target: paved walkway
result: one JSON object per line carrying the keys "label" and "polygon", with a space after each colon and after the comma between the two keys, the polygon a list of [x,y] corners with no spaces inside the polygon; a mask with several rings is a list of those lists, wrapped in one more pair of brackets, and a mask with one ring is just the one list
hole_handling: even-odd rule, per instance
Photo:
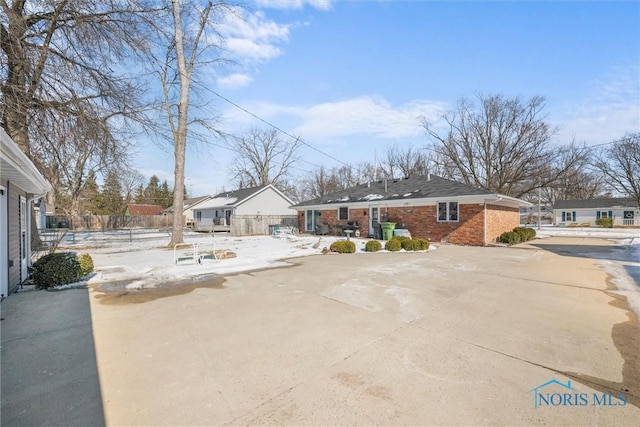
{"label": "paved walkway", "polygon": [[297,259],[294,267],[240,274],[216,281],[195,283],[182,289],[112,294],[83,290],[14,294],[2,303],[2,425],[259,425],[636,425],[640,415],[640,335],[637,318],[622,299],[611,293],[611,279],[583,249],[576,257],[571,248],[594,244],[602,248],[612,243],[581,238],[578,243],[546,239],[545,250],[529,245],[513,248],[479,248],[444,246],[430,253],[402,254],[325,255]]}
{"label": "paved walkway", "polygon": [[13,294],[0,304],[2,320],[1,329],[1,425],[6,426],[104,426],[104,415],[97,369],[88,294],[86,288],[54,292],[41,291]]}
{"label": "paved walkway", "polygon": [[106,418],[108,425],[375,425],[636,425],[640,418],[639,337],[637,320],[621,301],[608,294],[608,278],[594,260],[534,248],[477,248],[444,246],[433,252],[412,254],[327,255],[297,259],[298,266],[237,275],[187,293],[107,295],[94,292],[91,299]]}

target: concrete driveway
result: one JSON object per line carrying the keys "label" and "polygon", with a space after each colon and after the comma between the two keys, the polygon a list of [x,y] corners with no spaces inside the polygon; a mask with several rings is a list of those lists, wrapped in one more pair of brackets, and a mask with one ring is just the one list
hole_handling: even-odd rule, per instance
{"label": "concrete driveway", "polygon": [[637,425],[640,418],[640,336],[637,319],[623,300],[608,292],[609,279],[593,259],[548,251],[526,245],[519,248],[482,248],[442,246],[436,252],[314,256],[294,260],[296,266],[236,275],[222,281],[200,282],[183,289],[112,294],[91,290],[90,302],[104,412],[107,425],[242,425],[268,424],[291,425],[596,425]]}

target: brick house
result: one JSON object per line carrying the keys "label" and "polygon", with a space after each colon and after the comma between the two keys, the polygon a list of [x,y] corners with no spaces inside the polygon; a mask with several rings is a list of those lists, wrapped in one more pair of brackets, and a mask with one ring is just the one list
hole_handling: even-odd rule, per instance
{"label": "brick house", "polygon": [[306,201],[293,206],[297,211],[301,231],[310,232],[326,229],[332,234],[340,234],[344,228],[356,227],[361,236],[377,236],[377,223],[388,221],[396,223],[396,228],[407,228],[413,237],[425,238],[435,242],[446,242],[456,244],[482,246],[494,242],[499,235],[519,226],[519,207],[532,205],[525,201],[467,185],[433,175],[427,175],[398,179],[389,179],[359,185],[318,198]]}

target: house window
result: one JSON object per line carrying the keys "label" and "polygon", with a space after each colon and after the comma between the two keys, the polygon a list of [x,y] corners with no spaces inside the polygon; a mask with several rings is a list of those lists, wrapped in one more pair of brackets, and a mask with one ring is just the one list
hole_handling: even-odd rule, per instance
{"label": "house window", "polygon": [[200,222],[202,218],[202,212],[200,211],[196,211],[196,220]]}
{"label": "house window", "polygon": [[597,211],[596,214],[596,219],[605,218],[605,219],[608,218],[612,219],[613,217],[613,211],[611,210],[607,211]]}
{"label": "house window", "polygon": [[459,219],[459,207],[458,202],[438,202],[438,222],[457,222]]}
{"label": "house window", "polygon": [[338,220],[348,220],[349,218],[349,212],[348,207],[339,207],[338,210]]}
{"label": "house window", "polygon": [[561,212],[562,221],[564,222],[567,221],[576,221],[576,212],[574,211],[565,211]]}

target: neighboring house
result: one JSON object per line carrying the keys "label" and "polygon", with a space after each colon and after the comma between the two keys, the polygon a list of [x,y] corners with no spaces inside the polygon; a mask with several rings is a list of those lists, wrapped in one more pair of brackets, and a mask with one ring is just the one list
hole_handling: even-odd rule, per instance
{"label": "neighboring house", "polygon": [[563,226],[588,224],[592,226],[596,224],[596,220],[602,218],[612,218],[614,226],[640,226],[640,209],[636,200],[631,198],[600,198],[598,199],[576,200],[557,200],[553,206],[555,225],[565,225]]}
{"label": "neighboring house", "polygon": [[292,201],[272,184],[261,186],[220,193],[210,199],[198,204],[193,209],[196,226],[204,224],[206,228],[209,224],[230,225],[230,220],[233,215],[274,216],[296,216],[296,211],[291,209]]}
{"label": "neighboring house", "polygon": [[298,221],[304,231],[315,232],[317,224],[327,225],[334,231],[357,224],[361,236],[377,236],[376,229],[378,222],[396,222],[396,228],[407,228],[412,237],[424,238],[436,242],[445,242],[468,245],[484,245],[494,242],[499,235],[519,225],[519,207],[532,205],[525,201],[473,187],[433,175],[397,179],[383,180],[359,185],[293,206],[299,212]]}
{"label": "neighboring house", "polygon": [[520,208],[520,224],[525,225],[538,224],[538,215],[540,214],[541,221],[541,225],[545,225],[553,224],[553,210],[552,206],[547,205],[543,205],[539,206],[535,203],[534,205]]}
{"label": "neighboring house", "polygon": [[31,252],[31,228],[32,202],[44,195],[51,189],[50,185],[38,171],[34,165],[6,133],[0,127],[0,293],[5,297],[16,289],[20,283],[27,279]]}
{"label": "neighboring house", "polygon": [[[201,203],[211,199],[213,196],[207,195],[198,197],[185,199],[183,203],[183,213],[184,225],[189,226],[193,225],[194,221],[194,208]],[[173,206],[164,210],[163,213],[168,214],[173,214]]]}
{"label": "neighboring house", "polygon": [[140,204],[128,204],[124,216],[146,216],[161,215],[163,214],[163,210],[162,206],[158,205]]}

